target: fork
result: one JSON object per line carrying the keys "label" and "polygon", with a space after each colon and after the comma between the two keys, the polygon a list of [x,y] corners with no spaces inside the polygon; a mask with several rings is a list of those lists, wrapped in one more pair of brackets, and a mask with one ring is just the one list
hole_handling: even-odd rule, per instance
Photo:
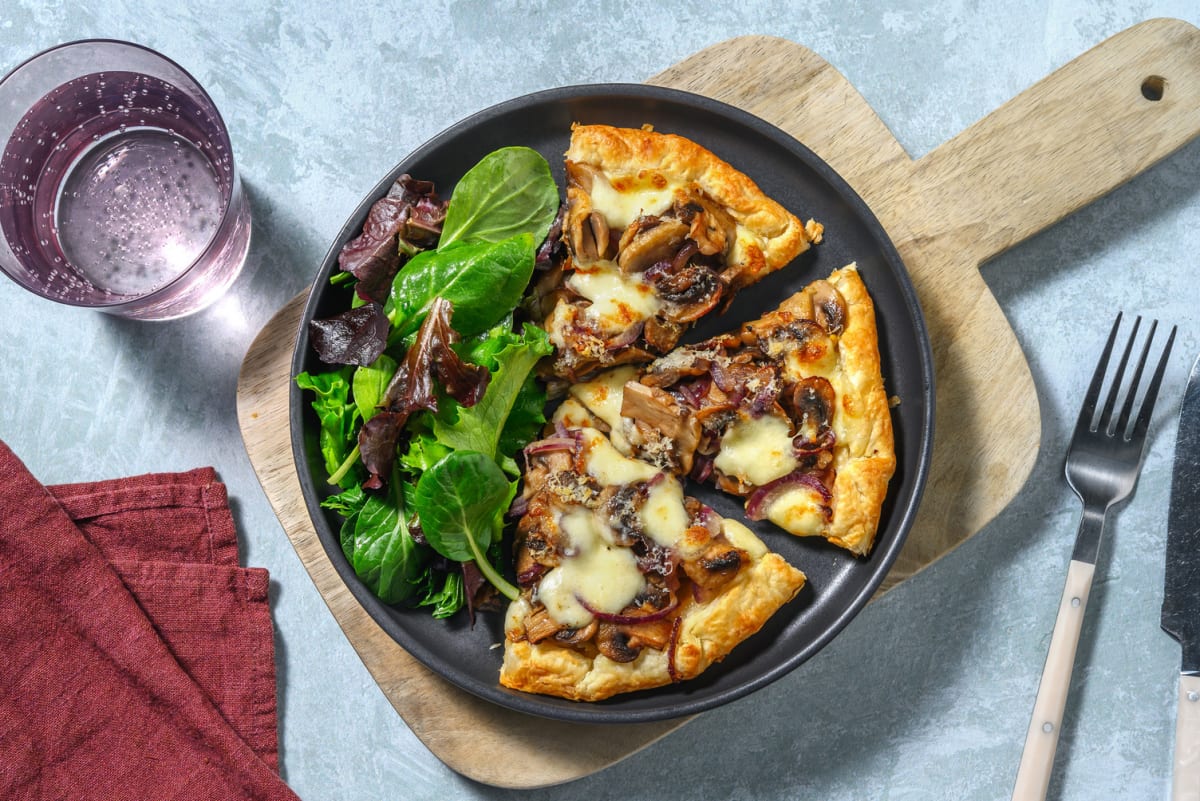
{"label": "fork", "polygon": [[1031,718],[1012,797],[1013,801],[1028,801],[1046,798],[1087,601],[1091,589],[1107,512],[1114,505],[1126,499],[1134,489],[1144,459],[1147,430],[1176,331],[1173,326],[1135,414],[1134,410],[1158,321],[1152,321],[1136,367],[1125,392],[1119,415],[1113,418],[1142,317],[1135,320],[1099,416],[1097,408],[1122,319],[1118,314],[1088,389],[1068,451],[1065,468],[1067,482],[1083,502],[1083,512]]}

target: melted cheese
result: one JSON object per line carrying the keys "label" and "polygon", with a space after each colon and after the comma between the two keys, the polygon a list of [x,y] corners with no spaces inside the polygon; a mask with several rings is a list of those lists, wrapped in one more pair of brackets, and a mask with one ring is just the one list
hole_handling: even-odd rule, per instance
{"label": "melted cheese", "polygon": [[768,551],[766,546],[752,531],[742,524],[734,520],[723,519],[723,532],[730,543],[736,547],[746,552],[755,560],[761,559]]}
{"label": "melted cheese", "polygon": [[642,281],[640,275],[626,275],[612,262],[598,262],[585,270],[577,269],[569,274],[565,282],[566,286],[574,292],[591,301],[591,305],[583,310],[584,317],[603,332],[619,333],[654,316],[661,307],[661,302],[649,285]]}
{"label": "melted cheese", "polygon": [[589,194],[593,209],[604,216],[611,229],[622,231],[640,215],[660,215],[672,206],[675,188],[661,173],[644,171],[636,176],[624,176],[613,179],[616,186],[598,177],[594,180]]}
{"label": "melted cheese", "polygon": [[669,548],[674,548],[684,535],[689,525],[689,519],[684,506],[683,490],[678,481],[668,477],[652,488],[641,510],[641,522],[645,534],[659,544]]}
{"label": "melted cheese", "polygon": [[743,416],[726,431],[721,440],[719,452],[714,461],[714,466],[724,474],[734,476],[756,486],[762,486],[793,471],[799,463],[794,454],[789,422],[779,415],[765,415],[757,419]]}
{"label": "melted cheese", "polygon": [[586,451],[586,471],[604,485],[624,485],[653,478],[659,471],[649,465],[627,457],[618,452],[603,434],[593,429],[582,429]]}
{"label": "melted cheese", "polygon": [[637,368],[630,366],[623,366],[604,372],[592,381],[572,386],[569,391],[571,396],[579,402],[589,411],[610,427],[609,435],[613,445],[623,453],[631,453],[631,447],[626,433],[627,421],[621,415],[624,385],[638,374]]}
{"label": "melted cheese", "polygon": [[803,536],[822,534],[826,523],[826,519],[822,508],[820,495],[811,489],[800,485],[787,490],[774,499],[767,509],[767,516],[769,520],[792,534]]}
{"label": "melted cheese", "polygon": [[612,544],[612,533],[593,512],[583,507],[575,507],[562,514],[559,523],[566,540],[565,554],[561,564],[551,570],[544,576],[537,589],[537,597],[554,621],[570,628],[586,626],[594,617],[590,609],[609,614],[618,614],[644,589],[645,583],[632,550]]}

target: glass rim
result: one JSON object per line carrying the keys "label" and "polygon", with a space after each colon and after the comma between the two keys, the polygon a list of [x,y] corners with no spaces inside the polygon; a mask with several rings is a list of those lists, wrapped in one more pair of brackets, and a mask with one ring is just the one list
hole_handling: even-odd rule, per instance
{"label": "glass rim", "polygon": [[[193,86],[213,114],[228,148],[231,165],[230,187],[222,215],[222,220],[201,252],[171,281],[144,294],[107,301],[69,300],[49,297],[38,288],[27,283],[0,262],[0,271],[27,290],[61,305],[118,313],[124,307],[136,307],[163,295],[188,276],[191,271],[209,255],[220,239],[220,232],[230,214],[235,212],[235,202],[242,193],[241,204],[249,203],[240,184],[240,171],[228,126],[216,103],[200,81],[187,69],[170,57],[147,45],[115,38],[95,37],[64,42],[45,48],[21,61],[0,77],[0,93],[4,88],[5,84],[27,66],[56,52],[87,45],[114,45],[139,51],[161,60],[181,73]],[[7,140],[0,143],[0,152],[7,147]]]}

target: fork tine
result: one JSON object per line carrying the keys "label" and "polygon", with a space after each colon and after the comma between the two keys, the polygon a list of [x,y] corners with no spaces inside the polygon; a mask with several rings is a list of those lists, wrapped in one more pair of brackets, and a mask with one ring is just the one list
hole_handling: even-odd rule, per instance
{"label": "fork tine", "polygon": [[1104,378],[1120,324],[1124,313],[1118,312],[1107,341],[1085,396],[1076,428],[1090,430],[1094,419],[1097,405]]}
{"label": "fork tine", "polygon": [[1123,383],[1125,372],[1141,322],[1141,317],[1138,315],[1135,319],[1111,385],[1103,410],[1094,430],[1099,430],[1111,434],[1113,421],[1112,414]]}
{"label": "fork tine", "polygon": [[[1151,325],[1132,379],[1116,426],[1112,429],[1112,433],[1118,433],[1124,438],[1127,430],[1129,421],[1147,360],[1157,327],[1157,320],[1152,320]],[[1128,347],[1132,348],[1133,340],[1132,336]]]}
{"label": "fork tine", "polygon": [[1172,326],[1154,375],[1146,392],[1139,414],[1135,421],[1131,437],[1136,438],[1143,438],[1146,433],[1176,334],[1177,326]]}

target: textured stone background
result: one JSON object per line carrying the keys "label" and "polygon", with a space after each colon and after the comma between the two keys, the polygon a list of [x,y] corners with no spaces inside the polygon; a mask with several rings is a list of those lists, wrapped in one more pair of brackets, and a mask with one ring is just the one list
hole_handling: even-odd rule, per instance
{"label": "textured stone background", "polygon": [[46,483],[214,464],[236,500],[247,563],[270,568],[277,630],[283,773],[302,798],[335,800],[368,798],[763,799],[992,799],[1009,796],[1077,522],[1079,505],[1059,477],[1066,441],[1107,322],[1118,307],[1180,323],[1180,335],[1139,491],[1112,522],[1086,625],[1051,793],[1056,799],[1167,798],[1179,649],[1158,628],[1164,531],[1177,403],[1200,337],[1196,303],[1200,278],[1200,141],[1194,143],[1128,185],[985,266],[985,276],[1018,334],[1033,369],[1044,416],[1039,458],[1026,488],[1010,508],[966,545],[867,609],[820,655],[768,689],[703,716],[665,740],[597,776],[551,790],[516,794],[479,786],[445,769],[407,730],[352,651],[319,597],[265,500],[243,450],[234,413],[239,362],[255,333],[284,302],[307,286],[332,238],[366,190],[411,149],[457,120],[495,102],[535,90],[576,83],[642,80],[707,45],[738,34],[773,33],[813,48],[848,76],[914,158],[924,154],[1073,57],[1137,21],[1161,15],[1200,21],[1195,0],[998,0],[992,3],[846,0],[785,4],[763,0],[732,4],[388,2],[352,7],[313,0],[79,3],[10,0],[0,7],[0,71],[60,41],[97,36],[138,40],[180,61],[210,90],[229,124],[254,213],[254,239],[246,271],[223,302],[198,316],[162,325],[137,324],[51,304],[0,281],[0,434]]}

